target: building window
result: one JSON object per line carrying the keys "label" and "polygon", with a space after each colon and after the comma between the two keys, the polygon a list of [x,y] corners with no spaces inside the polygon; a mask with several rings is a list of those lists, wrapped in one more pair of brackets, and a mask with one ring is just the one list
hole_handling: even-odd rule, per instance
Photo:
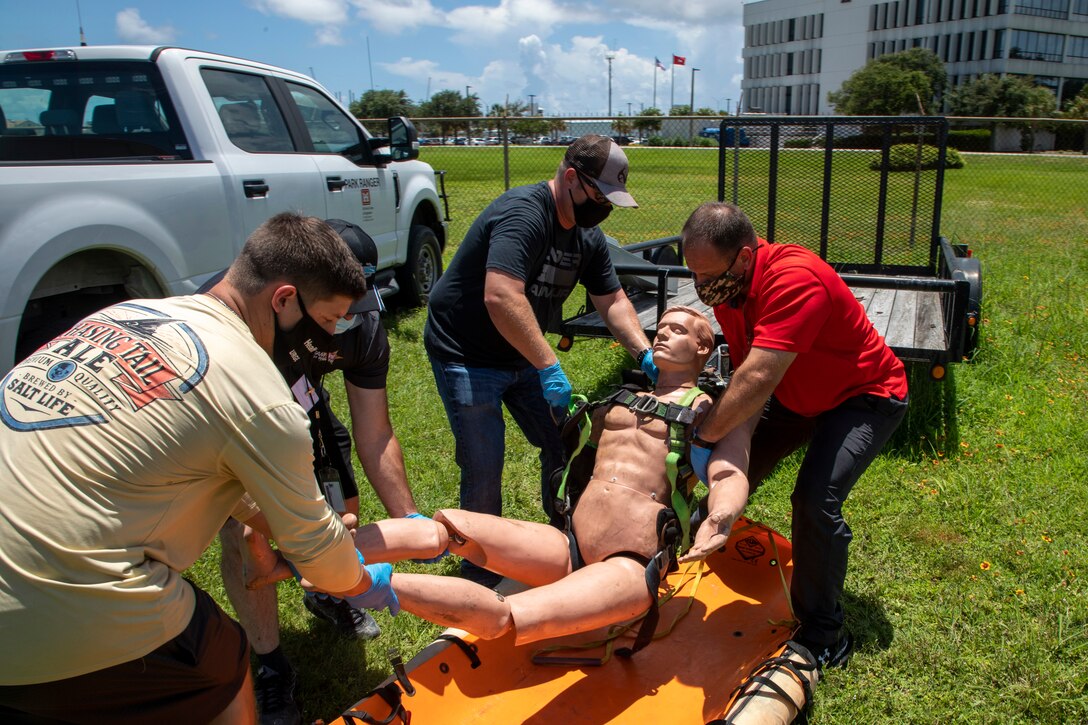
{"label": "building window", "polygon": [[1017,0],[1015,11],[1016,14],[1030,15],[1060,19],[1064,19],[1068,16],[1069,0]]}
{"label": "building window", "polygon": [[1068,36],[1069,44],[1067,52],[1069,57],[1074,58],[1088,58],[1088,37],[1074,36]]}
{"label": "building window", "polygon": [[1073,2],[1072,13],[1080,15],[1088,15],[1088,0],[1074,0]]}
{"label": "building window", "polygon": [[1009,55],[1010,59],[1038,60],[1056,62],[1062,62],[1064,36],[1060,34],[1043,33],[1021,30],[1013,30],[1010,46]]}
{"label": "building window", "polygon": [[917,25],[924,24],[925,20],[926,0],[916,0],[914,18],[914,24]]}
{"label": "building window", "polygon": [[991,57],[993,59],[999,59],[1004,57],[1004,41],[1005,29],[995,29]]}

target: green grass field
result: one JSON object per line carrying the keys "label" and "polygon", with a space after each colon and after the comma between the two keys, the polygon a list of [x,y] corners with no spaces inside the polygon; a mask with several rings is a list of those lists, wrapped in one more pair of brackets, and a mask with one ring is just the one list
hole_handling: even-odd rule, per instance
{"label": "green grass field", "polygon": [[[830,672],[817,688],[812,723],[1063,723],[1088,721],[1088,545],[1084,515],[1088,508],[1088,428],[1079,415],[1088,407],[1088,199],[1088,160],[1081,158],[967,156],[967,168],[947,174],[941,233],[972,248],[983,264],[984,316],[981,345],[973,363],[954,366],[948,380],[932,384],[921,370],[912,370],[912,407],[905,425],[853,490],[845,510],[854,535],[845,599],[848,626],[860,642],[848,669]],[[297,585],[279,585],[284,648],[301,672],[305,719],[331,719],[389,673],[385,650],[395,646],[406,658],[428,643],[439,629],[410,616],[377,615],[383,635],[369,644],[338,641],[303,610]],[[458,476],[449,433],[421,342],[425,312],[398,310],[386,316],[394,357],[389,383],[392,418],[405,452],[410,481],[422,511],[456,504]],[[716,194],[716,157],[712,151],[631,148],[631,189],[643,208],[613,213],[604,229],[626,243],[675,234],[692,208]],[[422,158],[447,170],[453,218],[447,261],[473,218],[503,188],[501,149],[427,149]],[[508,516],[539,519],[537,458],[511,423],[507,446],[504,504]],[[576,389],[592,393],[606,387],[630,359],[604,340],[582,340],[560,358]],[[789,495],[798,459],[785,461],[750,502],[747,515],[789,532]],[[561,149],[528,149],[515,157],[512,185],[548,178],[561,157]],[[219,580],[216,544],[189,573],[228,607]],[[810,213],[799,190],[779,213],[801,220]],[[363,520],[383,515],[374,496],[364,497]],[[457,571],[449,559],[436,567],[404,565],[405,570]],[[810,174],[801,164],[782,173]],[[582,303],[576,293],[567,307]]]}

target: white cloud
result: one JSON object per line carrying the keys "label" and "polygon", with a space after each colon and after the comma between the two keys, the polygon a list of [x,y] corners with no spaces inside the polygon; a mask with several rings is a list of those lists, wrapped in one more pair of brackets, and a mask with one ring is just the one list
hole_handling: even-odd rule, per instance
{"label": "white cloud", "polygon": [[347,44],[343,37],[339,26],[333,25],[327,25],[320,28],[315,31],[315,40],[318,45],[323,46],[342,46]]}
{"label": "white cloud", "polygon": [[[447,88],[463,92],[467,84],[485,108],[510,98],[526,101],[531,92],[537,105],[547,111],[572,115],[604,115],[608,110],[608,55],[612,56],[612,112],[635,112],[654,103],[665,110],[671,101],[686,105],[691,97],[692,67],[700,69],[695,78],[695,106],[723,108],[727,97],[739,95],[737,77],[742,46],[742,0],[397,0],[246,0],[262,11],[318,25],[315,35],[318,45],[351,45],[352,30],[401,38],[405,56],[395,62],[375,63],[421,98]],[[446,52],[425,44],[437,36],[459,47],[465,62],[449,63]],[[688,58],[686,66],[669,69],[672,53]],[[667,71],[654,73],[654,55],[665,64]]]}
{"label": "white cloud", "polygon": [[395,35],[424,26],[446,26],[445,14],[435,8],[429,0],[349,0],[357,10],[357,16],[379,32]]}
{"label": "white cloud", "polygon": [[582,2],[558,2],[554,0],[500,0],[493,4],[468,4],[445,11],[435,7],[430,0],[350,0],[358,10],[358,18],[366,22],[380,32],[398,34],[425,26],[446,28],[453,32],[452,41],[471,45],[505,36],[512,38],[531,32],[547,36],[556,27],[564,25],[581,25],[608,20]]}
{"label": "white cloud", "polygon": [[127,8],[117,13],[115,21],[116,33],[121,40],[132,43],[163,44],[173,42],[177,32],[172,26],[168,25],[153,27],[143,20],[138,9],[134,8]]}
{"label": "white cloud", "polygon": [[[435,61],[403,57],[394,62],[376,64],[391,75],[409,79],[423,87],[429,86],[431,94],[444,90],[456,90],[463,93],[466,85],[473,86],[473,93],[477,93],[478,82],[475,77],[461,73],[444,70]],[[422,93],[420,98],[414,100],[426,100],[426,93]]]}
{"label": "white cloud", "polygon": [[[263,13],[301,21],[313,25],[329,26],[347,22],[349,6],[346,0],[252,0],[252,6]],[[317,41],[321,42],[321,34],[328,31],[319,31]]]}
{"label": "white cloud", "polygon": [[668,27],[722,25],[736,24],[740,20],[742,13],[742,0],[606,0],[606,4],[616,15],[616,19],[627,19],[630,23],[647,27]]}

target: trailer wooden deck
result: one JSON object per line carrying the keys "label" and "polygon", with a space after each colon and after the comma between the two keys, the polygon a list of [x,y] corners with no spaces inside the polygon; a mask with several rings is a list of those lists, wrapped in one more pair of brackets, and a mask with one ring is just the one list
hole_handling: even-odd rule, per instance
{"label": "trailer wooden deck", "polygon": [[[940,292],[927,290],[851,287],[852,292],[865,309],[876,330],[899,357],[906,361],[929,362],[938,353],[948,349],[947,333],[944,327]],[[720,345],[724,341],[712,311],[698,299],[691,279],[675,280],[675,293],[668,294],[664,306],[685,305],[698,310],[710,321]],[[651,340],[656,330],[659,310],[659,298],[656,292],[642,291],[629,295],[645,333]],[[610,335],[600,316],[593,310],[564,322],[563,334],[600,337]]]}

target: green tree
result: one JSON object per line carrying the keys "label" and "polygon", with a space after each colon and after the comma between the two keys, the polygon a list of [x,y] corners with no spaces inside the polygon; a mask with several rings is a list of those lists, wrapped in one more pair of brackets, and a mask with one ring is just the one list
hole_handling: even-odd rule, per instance
{"label": "green tree", "polygon": [[1088,119],[1088,85],[1085,85],[1081,90],[1076,97],[1072,99],[1063,114],[1064,118],[1079,119]]}
{"label": "green tree", "polygon": [[614,132],[618,135],[629,135],[633,128],[632,120],[620,113],[612,122],[611,126]]}
{"label": "green tree", "polygon": [[906,71],[888,64],[872,61],[849,77],[842,85],[839,91],[829,92],[828,99],[838,113],[845,115],[898,115],[906,113],[918,113],[922,105],[920,100],[927,91],[929,84],[927,77],[920,71]]}
{"label": "green tree", "polygon": [[659,131],[662,125],[661,119],[662,115],[661,110],[655,107],[650,107],[645,109],[640,113],[640,117],[632,119],[632,124],[642,137],[652,132]]}
{"label": "green tree", "polygon": [[951,114],[960,116],[1023,117],[1048,117],[1054,115],[1056,100],[1054,94],[1047,88],[1035,85],[1030,78],[1021,76],[999,76],[992,74],[985,74],[954,89],[950,95]]}
{"label": "green tree", "polygon": [[691,106],[686,104],[672,105],[669,116],[687,116],[691,115]]}
{"label": "green tree", "polygon": [[352,114],[361,118],[386,118],[394,116],[410,116],[416,113],[416,106],[408,97],[405,91],[401,90],[382,89],[366,91],[359,99],[350,104],[349,110]]}
{"label": "green tree", "polygon": [[929,80],[930,88],[928,95],[923,97],[923,101],[932,101],[942,95],[947,87],[947,73],[945,65],[933,50],[918,47],[883,56],[876,61],[907,71],[920,71],[926,75]]}
{"label": "green tree", "polygon": [[464,128],[467,136],[472,123],[463,119],[467,117],[478,117],[480,113],[478,97],[474,95],[464,96],[457,90],[444,90],[436,93],[427,101],[420,104],[419,110],[420,116],[443,119],[458,119],[446,121],[438,121],[437,125],[443,139],[451,135],[456,135],[456,131]]}
{"label": "green tree", "polygon": [[700,116],[722,116],[721,111],[707,107],[702,107],[697,109],[693,115]]}
{"label": "green tree", "polygon": [[843,84],[839,90],[829,93],[829,100],[838,113],[846,115],[879,115],[928,114],[936,105],[936,100],[943,92],[947,84],[947,74],[939,58],[930,50],[919,48],[913,48],[902,52],[886,55],[868,62],[865,66],[854,72]]}

